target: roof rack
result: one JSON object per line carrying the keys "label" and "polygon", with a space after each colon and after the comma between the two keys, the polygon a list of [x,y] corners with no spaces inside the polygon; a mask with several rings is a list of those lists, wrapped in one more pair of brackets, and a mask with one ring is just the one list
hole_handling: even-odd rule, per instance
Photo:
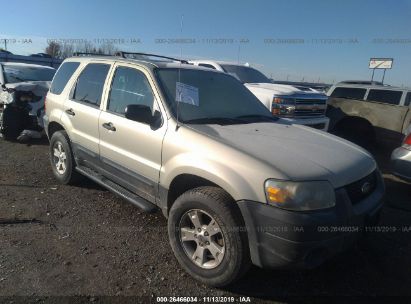
{"label": "roof rack", "polygon": [[95,53],[83,52],[75,52],[74,51],[73,56],[100,56],[107,57],[112,56],[114,55],[104,54]]}
{"label": "roof rack", "polygon": [[146,53],[134,52],[126,52],[120,51],[115,53],[115,56],[119,56],[123,58],[128,58],[125,56],[129,55],[133,55],[150,56],[159,58],[168,59],[173,61],[177,61],[185,64],[189,64],[187,60],[179,59],[171,57],[159,55]]}

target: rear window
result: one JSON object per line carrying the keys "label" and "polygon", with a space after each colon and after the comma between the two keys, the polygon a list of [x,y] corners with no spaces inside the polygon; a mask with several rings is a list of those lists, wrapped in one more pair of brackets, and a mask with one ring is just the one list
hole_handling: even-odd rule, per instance
{"label": "rear window", "polygon": [[7,64],[3,66],[3,72],[5,83],[17,83],[31,81],[51,81],[56,71],[54,68],[43,67],[27,65],[22,64],[18,65]]}
{"label": "rear window", "polygon": [[56,74],[51,85],[50,92],[54,94],[61,94],[65,87],[68,81],[71,77],[79,65],[79,62],[66,62],[61,65]]}
{"label": "rear window", "polygon": [[375,101],[395,105],[399,105],[403,93],[402,91],[386,90],[380,90],[372,89],[371,91],[370,89],[368,96],[367,95],[367,100],[371,101]]}
{"label": "rear window", "polygon": [[366,89],[356,88],[350,88],[338,87],[332,92],[331,97],[341,98],[358,99],[363,99],[365,95],[366,91]]}
{"label": "rear window", "polygon": [[225,64],[220,66],[225,70],[225,72],[235,77],[239,80],[244,83],[271,83],[272,81],[259,71],[253,68],[247,66],[233,65]]}
{"label": "rear window", "polygon": [[87,65],[82,72],[77,80],[76,86],[74,90],[72,95],[72,99],[78,101],[86,103],[95,106],[100,106],[101,98],[105,80],[109,71],[110,65],[106,64],[92,64]]}

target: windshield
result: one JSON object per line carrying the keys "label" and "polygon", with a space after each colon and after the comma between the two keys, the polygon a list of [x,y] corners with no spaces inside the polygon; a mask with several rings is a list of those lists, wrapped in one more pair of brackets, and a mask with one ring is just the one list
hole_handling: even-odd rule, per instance
{"label": "windshield", "polygon": [[227,74],[201,70],[180,69],[157,69],[156,73],[160,83],[166,96],[167,102],[174,116],[176,117],[177,111],[177,100],[179,100],[178,107],[178,115],[179,121],[186,123],[192,123],[205,124],[209,123],[224,124],[238,124],[276,120],[271,113],[249,90],[233,77]]}
{"label": "windshield", "polygon": [[225,72],[230,74],[234,76],[239,79],[242,83],[271,83],[272,81],[259,71],[253,68],[245,66],[233,65],[223,64],[221,65]]}
{"label": "windshield", "polygon": [[5,83],[16,83],[28,81],[51,81],[56,71],[55,69],[39,67],[28,66],[20,65],[3,65],[3,71]]}

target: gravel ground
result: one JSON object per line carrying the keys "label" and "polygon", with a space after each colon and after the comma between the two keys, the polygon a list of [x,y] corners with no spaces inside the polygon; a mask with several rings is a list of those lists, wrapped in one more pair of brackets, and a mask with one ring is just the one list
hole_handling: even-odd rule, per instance
{"label": "gravel ground", "polygon": [[282,301],[305,300],[320,296],[411,296],[411,185],[390,175],[388,164],[389,150],[380,151],[376,156],[383,171],[387,189],[387,203],[383,211],[380,224],[383,231],[370,234],[354,248],[317,269],[309,271],[270,271],[252,268],[245,278],[228,289],[213,289],[198,283],[185,274],[176,262],[168,243],[165,219],[160,212],[148,215],[93,183],[86,180],[80,187],[58,185],[52,175],[48,158],[48,145],[46,141],[25,145],[0,141],[0,302],[40,302],[44,300],[58,303],[78,301],[132,303],[138,302],[155,301],[157,296],[197,296],[201,302],[203,296],[229,296],[238,301],[241,296],[250,297],[252,303],[269,300]]}

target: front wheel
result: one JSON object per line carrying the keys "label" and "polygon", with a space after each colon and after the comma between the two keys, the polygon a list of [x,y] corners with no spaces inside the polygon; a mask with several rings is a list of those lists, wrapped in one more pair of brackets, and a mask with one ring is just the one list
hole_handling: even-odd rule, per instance
{"label": "front wheel", "polygon": [[65,131],[56,131],[52,136],[50,140],[50,159],[53,172],[54,176],[60,183],[65,184],[72,184],[76,182],[79,178],[79,173],[75,171],[75,161],[72,152],[68,135]]}
{"label": "front wheel", "polygon": [[168,229],[171,246],[178,261],[187,272],[196,279],[208,285],[215,286],[223,286],[231,284],[242,276],[248,269],[251,263],[250,261],[247,237],[240,211],[227,193],[218,187],[200,187],[186,192],[178,198],[171,208],[168,221]]}

